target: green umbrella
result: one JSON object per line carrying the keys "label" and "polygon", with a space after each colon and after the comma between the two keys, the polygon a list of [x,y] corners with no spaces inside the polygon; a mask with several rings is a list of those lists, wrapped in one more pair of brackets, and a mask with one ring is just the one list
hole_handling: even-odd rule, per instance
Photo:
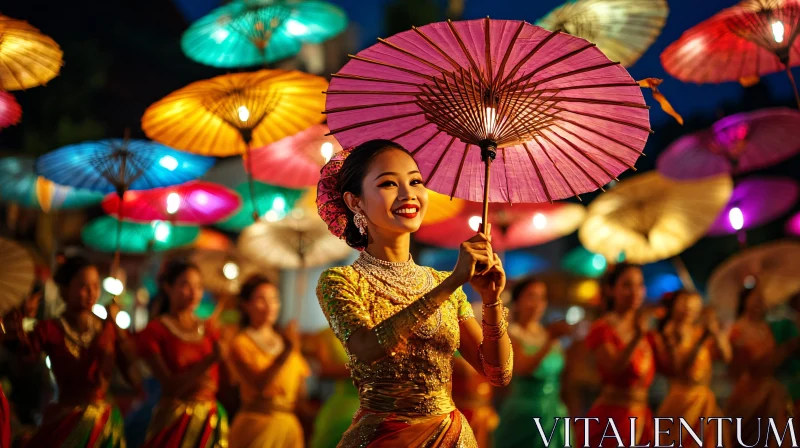
{"label": "green umbrella", "polygon": [[319,44],[336,36],[347,28],[346,14],[339,8],[323,1],[279,0],[236,0],[227,5],[217,8],[191,25],[184,33],[181,44],[184,52],[188,57],[200,63],[216,67],[231,68],[264,65],[298,55],[303,43]]}
{"label": "green umbrella", "polygon": [[[258,210],[267,212],[262,216],[269,221],[276,221],[281,219],[293,208],[295,203],[302,195],[304,191],[274,186],[254,181],[255,202]],[[227,220],[215,225],[225,231],[239,232],[253,223],[253,201],[251,201],[250,188],[248,182],[244,182],[234,189],[242,198],[242,205],[238,212]]]}
{"label": "green umbrella", "polygon": [[105,216],[96,219],[87,224],[82,231],[82,238],[86,246],[101,252],[115,252],[117,240],[116,235],[119,230],[120,251],[124,253],[146,253],[150,251],[164,251],[190,244],[198,237],[200,231],[199,227],[174,225],[163,221],[154,221],[150,223],[136,223],[125,221],[118,227],[119,221],[111,216]]}
{"label": "green umbrella", "polygon": [[66,210],[89,207],[99,204],[104,197],[103,193],[88,190],[84,190],[58,185],[37,176],[35,172],[35,159],[26,157],[5,157],[0,160],[0,199],[4,202],[13,202],[25,207],[34,208]]}
{"label": "green umbrella", "polygon": [[607,264],[606,260],[602,255],[593,253],[580,246],[568,252],[562,261],[562,268],[566,271],[581,276],[592,278],[598,278],[605,272]]}

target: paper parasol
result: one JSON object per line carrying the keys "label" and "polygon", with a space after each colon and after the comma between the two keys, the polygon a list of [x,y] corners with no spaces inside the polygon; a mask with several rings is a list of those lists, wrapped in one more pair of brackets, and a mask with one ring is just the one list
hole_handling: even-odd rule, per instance
{"label": "paper parasol", "polygon": [[270,184],[290,188],[300,189],[316,186],[319,180],[321,167],[335,154],[341,151],[342,147],[334,137],[325,135],[330,131],[325,124],[318,124],[296,134],[282,139],[263,148],[251,151],[250,156],[251,160],[244,160],[245,169],[249,170],[248,165],[252,167],[251,173],[254,179]]}
{"label": "paper parasol", "polygon": [[737,233],[742,230],[759,226],[767,223],[787,213],[794,205],[798,198],[798,182],[790,178],[780,177],[752,177],[737,183],[734,189],[731,199],[708,231],[708,235],[715,236]]}
{"label": "paper parasol", "polygon": [[558,7],[535,24],[553,31],[560,30],[575,36],[583,38],[597,45],[609,59],[620,62],[626,68],[634,64],[651,45],[660,34],[666,22],[669,10],[666,0],[571,0]]}
{"label": "paper parasol", "polygon": [[561,267],[566,271],[576,275],[592,278],[598,278],[606,271],[607,265],[607,261],[604,256],[589,251],[582,247],[577,247],[566,254],[562,260]]}
{"label": "paper parasol", "polygon": [[[539,245],[567,235],[575,231],[583,221],[585,213],[584,207],[576,204],[557,203],[559,204],[494,204],[489,207],[489,220],[492,224],[492,246],[494,250],[501,251],[511,250]],[[474,236],[481,223],[481,203],[468,202],[464,210],[458,215],[448,220],[422,227],[413,235],[417,241],[438,247],[449,248],[457,248],[461,243]]]}
{"label": "paper parasol", "polygon": [[[249,183],[245,182],[239,185],[235,190],[242,199],[241,206],[235,214],[226,220],[215,224],[218,228],[232,232],[238,232],[253,223],[254,203],[259,210],[267,210],[262,214],[265,219],[276,221],[283,218],[294,206],[303,193],[301,190],[297,190],[273,186],[257,182],[253,183],[252,191]],[[251,197],[251,191],[255,193]]]}
{"label": "paper parasol", "polygon": [[488,218],[488,202],[547,202],[597,190],[636,163],[649,134],[649,113],[638,85],[621,65],[610,61],[598,48],[582,39],[517,21],[487,20],[434,23],[395,35],[355,55],[332,80],[326,103],[328,124],[342,146],[350,147],[375,138],[395,140],[413,153],[430,189],[452,196],[484,203],[484,223]]}
{"label": "paper parasol", "polygon": [[768,74],[785,70],[789,76],[799,108],[800,100],[790,67],[800,63],[800,48],[796,38],[800,28],[800,0],[744,0],[736,5],[726,9],[688,30],[661,54],[661,63],[669,74],[685,82],[704,83],[719,83],[729,81],[749,81]]}
{"label": "paper parasol", "polygon": [[[253,148],[264,146],[299,132],[323,121],[324,96],[322,92],[327,86],[325,79],[295,71],[261,70],[256,72],[229,74],[202,81],[195,82],[170,94],[149,107],[142,118],[142,128],[149,138],[177,148],[199,154],[221,157],[247,154]],[[253,204],[254,214],[252,219],[257,220],[259,209]]]}
{"label": "paper parasol", "polygon": [[0,91],[0,129],[6,128],[15,125],[19,123],[22,115],[22,108],[11,93]]}
{"label": "paper parasol", "polygon": [[61,68],[63,54],[58,44],[51,38],[41,33],[38,29],[23,21],[0,15],[0,90],[21,90],[46,84],[50,80],[57,76]]}
{"label": "paper parasol", "polygon": [[101,202],[104,194],[96,192],[58,185],[36,175],[34,168],[35,161],[31,158],[21,157],[6,157],[0,159],[0,200],[13,202],[26,207],[34,208],[38,207],[45,211],[78,209],[92,206]]}
{"label": "paper parasol", "polygon": [[304,42],[319,44],[334,37],[347,28],[347,18],[341,9],[327,2],[307,0],[294,1],[278,0],[238,0],[215,9],[191,25],[184,34],[181,43],[183,51],[189,58],[207,65],[225,68],[233,68],[263,65],[291,57],[299,53]]}
{"label": "paper parasol", "polygon": [[767,306],[771,307],[782,303],[800,290],[800,257],[800,242],[788,241],[778,241],[757,246],[743,251],[728,259],[715,269],[708,282],[707,292],[711,303],[720,310],[725,317],[733,318],[738,305],[740,291],[747,286],[759,288]]}
{"label": "paper parasol", "polygon": [[231,253],[215,251],[195,251],[190,258],[199,268],[205,289],[217,295],[221,294],[234,295],[238,294],[242,283],[246,281],[252,275],[259,273],[259,269],[254,265]]}
{"label": "paper parasol", "polygon": [[33,258],[24,247],[11,240],[0,238],[0,264],[3,268],[0,272],[0,316],[19,306],[31,291],[35,278],[35,267]]}
{"label": "paper parasol", "polygon": [[[109,194],[103,201],[102,205],[107,214],[123,219],[140,222],[148,222],[156,220],[170,221],[175,224],[202,225],[209,225],[230,218],[239,208],[242,200],[237,193],[222,186],[213,183],[200,181],[192,181],[176,186],[140,191],[132,191],[127,193],[124,198],[124,204],[120,204],[120,198],[115,194]],[[120,216],[119,210],[123,211]]]}
{"label": "paper parasol", "polygon": [[578,234],[581,242],[587,250],[603,255],[606,259],[616,261],[623,254],[626,261],[641,264],[651,263],[678,255],[703,236],[727,203],[732,193],[733,181],[726,175],[695,181],[672,181],[655,172],[648,172],[631,178],[619,183],[611,190],[594,199],[587,209],[587,217]]}
{"label": "paper parasol", "polygon": [[[126,221],[120,221],[110,216],[104,216],[93,220],[86,225],[82,232],[82,240],[86,246],[101,252],[111,253],[117,251],[134,254],[144,254],[152,251],[157,252],[164,251],[188,245],[198,237],[199,228],[194,226],[182,226],[174,225],[164,221],[155,221],[151,223],[137,223]],[[119,238],[113,237],[119,232]]]}
{"label": "paper parasol", "polygon": [[732,115],[718,121],[709,129],[680,138],[667,148],[657,159],[657,169],[665,176],[676,179],[696,179],[726,173],[737,175],[771,166],[800,153],[800,139],[796,138],[797,129],[800,128],[800,112],[784,108],[772,108]]}

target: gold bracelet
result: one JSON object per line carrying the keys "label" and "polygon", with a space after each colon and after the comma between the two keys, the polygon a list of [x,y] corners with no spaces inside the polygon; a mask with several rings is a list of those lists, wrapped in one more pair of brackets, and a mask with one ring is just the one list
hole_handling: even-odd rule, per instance
{"label": "gold bracelet", "polygon": [[508,310],[509,309],[505,308],[501,321],[497,324],[488,324],[482,318],[482,324],[483,336],[484,340],[499,340],[506,334],[508,326]]}
{"label": "gold bracelet", "polygon": [[489,304],[483,304],[483,309],[486,309],[495,307],[499,306],[503,304],[502,300],[498,299],[498,300]]}
{"label": "gold bracelet", "polygon": [[491,385],[501,387],[506,386],[511,380],[513,369],[513,348],[510,343],[509,352],[509,356],[506,362],[503,366],[494,366],[486,362],[482,353],[483,341],[479,347],[479,356],[482,366],[484,374]]}

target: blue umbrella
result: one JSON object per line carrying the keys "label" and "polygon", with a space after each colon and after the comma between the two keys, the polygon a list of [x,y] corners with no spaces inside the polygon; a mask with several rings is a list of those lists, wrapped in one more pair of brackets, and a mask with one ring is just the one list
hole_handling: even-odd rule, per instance
{"label": "blue umbrella", "polygon": [[[34,168],[35,162],[33,158],[21,157],[5,157],[0,160],[0,200],[15,203],[24,207],[35,208],[43,208],[37,196],[37,176]],[[57,186],[50,201],[50,209],[76,209],[93,206],[100,203],[104,197],[103,193],[61,186]]]}
{"label": "blue umbrella", "polygon": [[42,156],[36,161],[36,173],[58,184],[107,193],[116,192],[120,194],[127,190],[144,190],[181,184],[198,178],[214,165],[215,159],[179,151],[151,141],[141,140],[109,139],[97,141],[91,141],[63,147]]}

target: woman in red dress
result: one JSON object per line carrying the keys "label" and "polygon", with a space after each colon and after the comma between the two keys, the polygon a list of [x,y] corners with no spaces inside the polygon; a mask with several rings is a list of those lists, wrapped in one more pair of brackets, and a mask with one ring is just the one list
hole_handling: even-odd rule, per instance
{"label": "woman in red dress", "polygon": [[50,405],[44,412],[43,422],[26,446],[31,447],[94,447],[113,448],[125,446],[122,417],[118,409],[109,402],[106,395],[115,366],[119,368],[126,380],[137,389],[141,386],[128,349],[126,334],[116,326],[112,319],[103,320],[91,313],[100,293],[100,278],[97,268],[84,258],[68,258],[58,270],[54,278],[67,308],[60,318],[40,321],[32,332],[20,340],[22,353],[38,355],[43,352],[49,356],[53,375],[58,386],[58,402]]}
{"label": "woman in red dress", "polygon": [[137,335],[138,352],[162,387],[162,396],[154,412],[148,431],[145,447],[162,448],[177,448],[187,446],[209,448],[226,447],[228,425],[226,413],[216,400],[218,387],[221,356],[219,345],[219,332],[211,325],[198,319],[194,313],[203,296],[202,278],[197,266],[180,260],[169,262],[163,269],[159,282],[163,314],[150,321],[147,327]]}
{"label": "woman in red dress", "polygon": [[[606,429],[608,421],[612,419],[624,446],[647,444],[653,435],[652,414],[648,406],[648,390],[654,378],[655,372],[654,354],[646,336],[647,320],[641,309],[645,296],[644,279],[640,267],[622,262],[607,275],[606,286],[611,310],[593,324],[585,340],[587,346],[594,356],[603,383],[600,395],[585,417],[600,419],[589,424],[589,433],[584,435],[582,425],[577,428],[580,437],[575,443],[583,446],[585,439],[593,447],[616,447],[618,443],[610,426]],[[636,417],[636,426],[632,427],[630,417]]]}

